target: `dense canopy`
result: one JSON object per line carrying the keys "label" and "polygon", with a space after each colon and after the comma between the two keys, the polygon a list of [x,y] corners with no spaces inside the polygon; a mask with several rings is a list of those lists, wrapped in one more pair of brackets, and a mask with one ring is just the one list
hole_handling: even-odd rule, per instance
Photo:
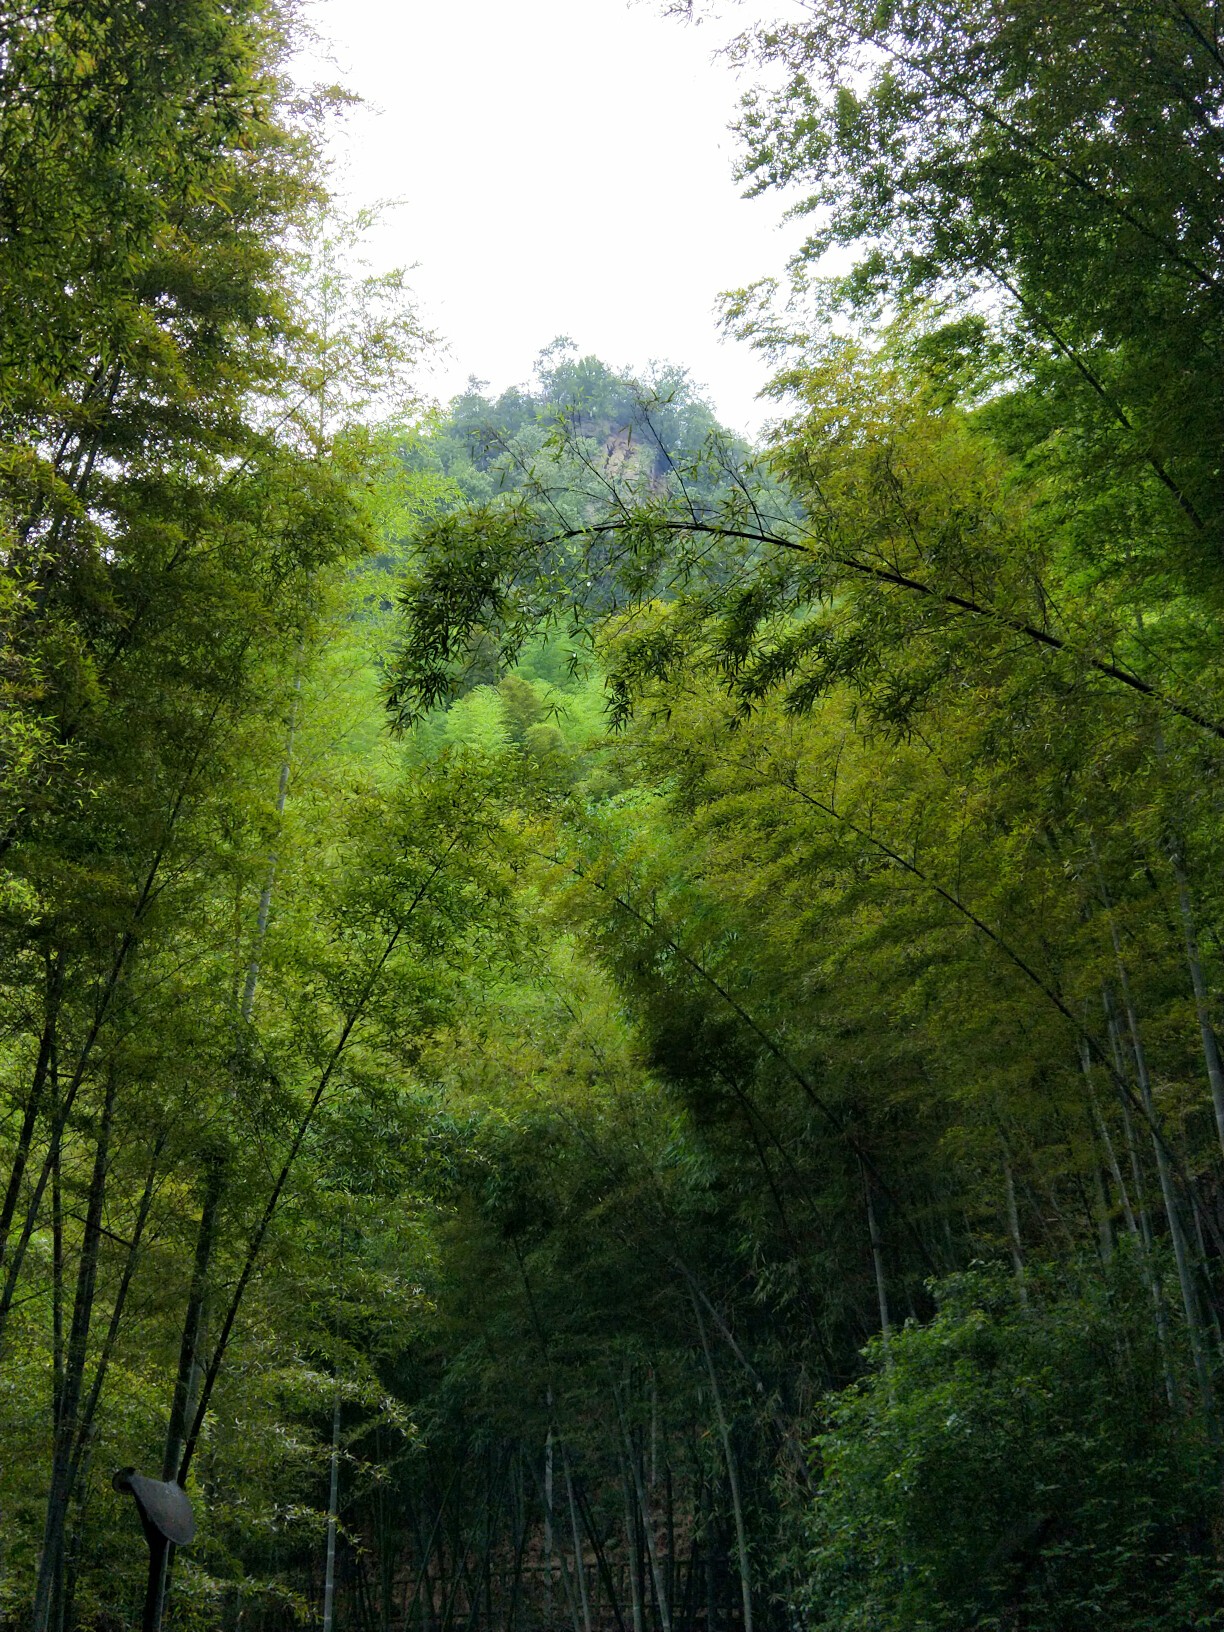
{"label": "dense canopy", "polygon": [[[785,188],[813,229],[788,278],[727,293],[726,327],[771,360],[776,417],[758,446],[728,435],[678,360],[639,379],[556,339],[518,389],[430,406],[418,393],[428,334],[402,272],[371,273],[321,157],[339,90],[297,91],[284,72],[300,19],[273,0],[0,0],[0,1623],[33,1632],[144,1626],[426,1632],[1181,1632],[1218,1625],[1224,1600],[1224,985],[1222,563],[1224,45],[1206,0],[880,4],[821,0],[742,19],[741,175],[751,189]],[[146,1541],[131,1493],[145,1484],[194,1514],[191,1542]]]}

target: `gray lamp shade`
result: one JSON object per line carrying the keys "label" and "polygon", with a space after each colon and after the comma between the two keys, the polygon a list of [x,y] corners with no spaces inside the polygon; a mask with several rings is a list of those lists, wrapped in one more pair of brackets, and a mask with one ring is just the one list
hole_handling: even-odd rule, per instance
{"label": "gray lamp shade", "polygon": [[130,1493],[134,1498],[146,1535],[151,1541],[155,1536],[179,1546],[189,1545],[195,1535],[195,1519],[190,1501],[185,1491],[176,1483],[152,1479],[138,1474],[131,1468],[119,1470],[113,1477],[112,1484],[117,1491]]}

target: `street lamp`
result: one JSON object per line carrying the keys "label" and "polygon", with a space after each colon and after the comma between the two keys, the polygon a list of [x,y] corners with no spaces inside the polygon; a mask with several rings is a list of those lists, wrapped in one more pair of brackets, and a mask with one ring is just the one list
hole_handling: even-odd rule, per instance
{"label": "street lamp", "polygon": [[190,1500],[181,1486],[171,1481],[156,1480],[140,1475],[132,1468],[117,1470],[112,1479],[112,1486],[118,1492],[131,1494],[135,1501],[150,1554],[148,1584],[142,1622],[142,1632],[160,1632],[168,1562],[173,1547],[191,1544],[195,1533],[195,1520]]}

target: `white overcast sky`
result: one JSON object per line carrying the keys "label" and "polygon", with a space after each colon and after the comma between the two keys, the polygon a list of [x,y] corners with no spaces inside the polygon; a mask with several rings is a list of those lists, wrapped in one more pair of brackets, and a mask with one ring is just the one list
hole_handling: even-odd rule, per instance
{"label": "white overcast sky", "polygon": [[767,411],[754,400],[766,371],[751,349],[719,335],[715,309],[719,292],[780,271],[803,235],[799,223],[784,224],[781,199],[744,200],[733,175],[737,140],[728,131],[742,87],[728,66],[712,57],[721,38],[711,25],[696,27],[663,17],[655,0],[442,0],[315,0],[307,14],[327,51],[297,59],[300,80],[337,79],[365,101],[335,138],[340,187],[354,205],[399,199],[371,244],[375,268],[417,263],[411,277],[428,321],[448,343],[449,353],[428,384],[444,400],[474,375],[498,389],[529,379],[537,352],[561,333],[618,368],[665,360],[687,367],[725,422],[737,430],[754,431]]}

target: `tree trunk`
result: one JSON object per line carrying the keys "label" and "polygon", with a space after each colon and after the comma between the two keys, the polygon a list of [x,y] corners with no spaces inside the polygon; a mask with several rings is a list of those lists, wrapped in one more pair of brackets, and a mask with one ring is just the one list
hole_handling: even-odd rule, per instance
{"label": "tree trunk", "polygon": [[1158,1175],[1175,1263],[1204,1418],[1212,1443],[1218,1442],[1219,1433],[1214,1394],[1188,1253],[1167,1154],[1162,1140],[1159,1136],[1150,1078],[1115,927],[1111,922],[1115,954],[1133,1056],[1143,1109],[1153,1129],[1153,1145]]}
{"label": "tree trunk", "polygon": [[531,1511],[527,1491],[523,1488],[521,1459],[518,1470],[521,1499],[520,1532],[517,1546],[509,1596],[506,1609],[506,1632],[515,1632],[517,1612],[521,1589],[525,1553],[530,1532]]}
{"label": "tree trunk", "polygon": [[[553,1480],[554,1476],[553,1455],[554,1436],[551,1424],[547,1432],[544,1450],[543,1483],[544,1527],[544,1548],[546,1572],[546,1586],[548,1610],[551,1615],[554,1592]],[[549,1401],[550,1411],[552,1402],[550,1390]]]}
{"label": "tree trunk", "polygon": [[59,1422],[63,1397],[65,1364],[63,1320],[64,1280],[64,1243],[61,1174],[61,1163],[57,1151],[51,1177],[52,1193],[52,1369],[53,1375],[52,1412],[53,1420]]}
{"label": "tree trunk", "polygon": [[1028,1298],[1013,1171],[1009,1157],[1004,1156],[1005,1191],[1009,1242],[1020,1302],[1023,1307],[1028,1308]]}
{"label": "tree trunk", "polygon": [[715,1406],[718,1427],[723,1446],[733,1507],[743,1611],[743,1632],[753,1632],[752,1593],[746,1532],[737,1469],[727,1421],[699,1302],[695,1294],[690,1290]]}
{"label": "tree trunk", "polygon": [[639,1509],[651,1580],[658,1607],[660,1624],[663,1632],[670,1632],[670,1611],[658,1559],[652,1519],[639,1461],[634,1449],[626,1418],[622,1409],[620,1397],[615,1395],[628,1466]]}
{"label": "tree trunk", "polygon": [[49,1150],[26,1213],[22,1235],[8,1267],[0,1299],[0,1355],[3,1351],[3,1336],[26,1251],[38,1217],[52,1163],[56,1159],[67,1122],[84,1079],[95,1048],[120,989],[128,963],[138,945],[140,928],[156,897],[156,885],[224,699],[219,695],[189,756],[187,770],[169,806],[159,843],[152,855],[95,1002],[91,1021],[77,1054],[72,1076],[56,1110],[50,1133]]}
{"label": "tree trunk", "polygon": [[617,1627],[617,1632],[626,1632],[621,1607],[620,1599],[604,1549],[601,1543],[580,1483],[575,1482],[574,1491],[583,1525],[595,1556],[599,1574],[607,1591],[610,1605]]}
{"label": "tree trunk", "polygon": [[338,1512],[341,1414],[341,1394],[337,1385],[333,1408],[332,1433],[327,1521],[323,1613],[323,1632],[333,1632],[336,1544]]}
{"label": "tree trunk", "polygon": [[11,1227],[17,1208],[46,1084],[54,1069],[56,1027],[61,986],[59,963],[48,963],[44,1022],[34,1071],[24,1110],[11,1169],[3,1201],[0,1205],[0,1267],[4,1264]]}
{"label": "tree trunk", "polygon": [[[254,948],[248,965],[240,1006],[241,1021],[248,1023],[251,1019],[260,968],[259,959],[269,920],[278,858],[274,851],[268,857],[268,869],[258,904]],[[301,669],[301,653],[294,681],[288,736],[280,773],[275,809],[278,827],[283,818],[292,766],[292,756],[302,682]]]}
{"label": "tree trunk", "polygon": [[280,1199],[311,1125],[343,1057],[354,1030],[372,998],[378,982],[409,922],[464,834],[461,828],[450,839],[379,952],[345,1019],[297,1128],[251,1237],[237,1278],[234,1284],[209,1363],[203,1373],[199,1397],[187,1433],[177,1478],[184,1485],[212,1396],[249,1283],[261,1255],[263,1244],[279,1205]]}
{"label": "tree trunk", "polygon": [[888,1353],[892,1332],[882,1240],[874,1208],[871,1185],[865,1165],[859,1163],[864,1189],[868,1227],[872,1256],[882,1340],[884,1345],[886,1364],[890,1363]]}
{"label": "tree trunk", "polygon": [[[576,1597],[563,1550],[558,1550],[556,1554],[563,1591],[570,1617],[573,1632],[584,1632]],[[549,1494],[540,1479],[533,1466],[532,1473],[540,1486],[546,1514],[552,1518]],[[553,1570],[550,1556],[549,1565],[549,1612],[551,1618],[551,1608],[553,1593]]]}
{"label": "tree trunk", "polygon": [[1099,1252],[1103,1266],[1108,1266],[1112,1260],[1114,1249],[1114,1237],[1111,1206],[1105,1173],[1096,1157],[1095,1147],[1092,1167],[1093,1203],[1098,1229]]}
{"label": "tree trunk", "polygon": [[562,1466],[566,1486],[572,1533],[576,1576],[578,1582],[584,1632],[593,1632],[586,1576],[584,1554],[580,1532],[572,1478],[567,1455],[562,1444]]}
{"label": "tree trunk", "polygon": [[623,1474],[621,1482],[622,1487],[633,1632],[644,1632],[641,1585],[641,1562],[637,1539],[637,1527],[631,1495],[629,1475]]}
{"label": "tree trunk", "polygon": [[210,1263],[215,1244],[218,1211],[223,1189],[224,1163],[215,1152],[208,1160],[204,1192],[182,1332],[179,1357],[164,1450],[161,1477],[166,1481],[173,1480],[177,1472],[188,1415],[193,1376],[200,1359],[202,1329]]}
{"label": "tree trunk", "polygon": [[117,1085],[116,1072],[108,1073],[104,1102],[100,1116],[80,1254],[72,1320],[66,1350],[62,1391],[54,1424],[52,1473],[47,1501],[42,1548],[31,1617],[32,1632],[48,1632],[51,1607],[60,1578],[65,1525],[71,1492],[79,1407],[81,1403],[102,1236],[102,1217],[109,1167],[109,1147]]}
{"label": "tree trunk", "polygon": [[1224,1067],[1211,1019],[1208,993],[1199,950],[1188,883],[1178,850],[1175,846],[1170,853],[1177,884],[1184,938],[1205,1064],[1208,1077],[1221,1153],[1224,1154]]}
{"label": "tree trunk", "polygon": [[1088,1089],[1090,1108],[1095,1129],[1101,1141],[1122,1208],[1128,1231],[1134,1239],[1139,1240],[1138,1225],[1110,1132],[1102,1114],[1093,1087],[1090,1056],[1086,1041],[1081,1038],[1080,1047],[1081,1066]]}
{"label": "tree trunk", "polygon": [[[1167,1402],[1171,1410],[1176,1406],[1177,1391],[1171,1360],[1164,1290],[1153,1256],[1153,1238],[1146,1202],[1142,1171],[1131,1119],[1128,1095],[1119,1086],[1118,1099],[1135,1192],[1141,1260],[1144,1276],[1152,1295],[1157,1336],[1161,1356]],[[1104,987],[1103,994],[1111,1051],[1120,1084],[1126,1074],[1119,1025],[1109,988]]]}

